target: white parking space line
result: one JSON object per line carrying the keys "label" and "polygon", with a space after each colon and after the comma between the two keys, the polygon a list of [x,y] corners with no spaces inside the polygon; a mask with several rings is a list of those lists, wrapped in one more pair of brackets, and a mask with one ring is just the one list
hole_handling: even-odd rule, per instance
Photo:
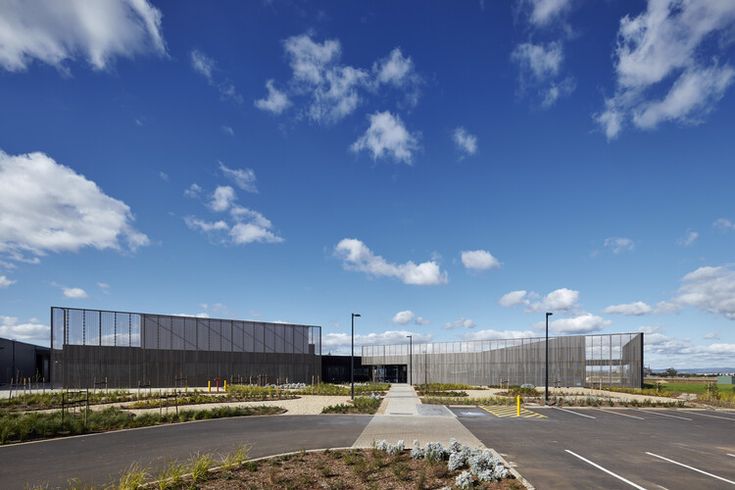
{"label": "white parking space line", "polygon": [[583,461],[608,474],[624,482],[637,489],[642,490],[646,490],[645,488],[632,482],[621,476],[581,456],[567,449],[565,451],[570,454]]}
{"label": "white parking space line", "polygon": [[663,413],[659,413],[658,411],[652,410],[640,410],[639,408],[639,411],[649,414],[665,417],[677,419],[688,421],[692,421],[693,419],[676,415],[674,415]]}
{"label": "white parking space line", "polygon": [[609,410],[599,409],[599,411],[603,411],[602,412],[616,415],[639,420],[645,420],[645,418],[637,416],[622,413],[618,411],[613,410]]}
{"label": "white parking space line", "polygon": [[696,412],[687,411],[683,413],[686,413],[692,415],[696,415],[706,417],[730,421],[735,422],[735,418],[726,417],[714,415],[707,414]]}
{"label": "white parking space line", "polygon": [[727,453],[726,452],[727,456],[734,457],[735,459],[735,454]]}
{"label": "white parking space line", "polygon": [[582,417],[593,419],[597,418],[593,416],[580,413],[570,410],[562,408],[556,407],[553,409],[558,410],[572,414]]}
{"label": "white parking space line", "polygon": [[659,455],[650,452],[646,452],[646,454],[650,455],[663,460],[691,470],[731,484],[735,486],[735,481],[733,481],[693,467]]}

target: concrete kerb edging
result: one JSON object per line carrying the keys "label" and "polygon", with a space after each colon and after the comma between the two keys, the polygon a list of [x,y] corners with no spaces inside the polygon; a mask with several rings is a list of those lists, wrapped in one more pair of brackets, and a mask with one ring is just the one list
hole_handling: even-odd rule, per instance
{"label": "concrete kerb edging", "polygon": [[[248,459],[238,466],[242,466],[248,462],[256,462],[281,457],[309,453],[345,450],[357,450],[365,448],[343,447],[335,447],[331,448],[324,448],[304,450],[286,452],[282,453],[259,457],[258,458]],[[492,452],[494,457],[498,458],[520,483],[528,490],[536,490],[532,485],[496,451],[491,448],[487,448]],[[145,483],[139,487],[143,489],[157,487],[159,483],[164,482],[169,479],[164,480],[157,480]],[[208,473],[215,473],[228,468],[225,464],[208,469]],[[191,477],[191,472],[180,476],[182,478]]]}

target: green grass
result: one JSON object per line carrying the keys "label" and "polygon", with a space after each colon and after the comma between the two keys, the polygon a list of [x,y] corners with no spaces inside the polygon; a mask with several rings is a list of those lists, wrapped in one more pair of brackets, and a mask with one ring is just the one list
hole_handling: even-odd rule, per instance
{"label": "green grass", "polygon": [[[22,394],[9,399],[4,398],[0,400],[0,411],[5,410],[39,410],[61,408],[62,402],[62,394],[65,394],[67,401],[71,395],[67,392],[55,391],[57,392],[44,393]],[[154,396],[159,396],[158,393],[150,393],[144,392],[137,394],[122,390],[112,390],[108,391],[89,391],[89,401],[90,405],[125,402],[139,399],[143,399]],[[86,397],[86,393],[75,392],[71,391],[74,398]]]}
{"label": "green grass", "polygon": [[333,413],[344,414],[356,413],[363,414],[374,414],[380,406],[382,400],[370,397],[356,397],[352,403],[332,405],[325,407],[321,412],[325,414]]}
{"label": "green grass", "polygon": [[26,441],[28,440],[132,428],[196,420],[253,415],[270,415],[284,412],[280,407],[261,406],[257,407],[219,407],[208,410],[180,410],[178,414],[172,413],[148,413],[136,415],[117,408],[110,408],[89,412],[86,427],[83,415],[66,413],[63,425],[60,411],[47,413],[10,413],[0,414],[0,444]]}
{"label": "green grass", "polygon": [[197,391],[185,393],[179,393],[179,397],[154,398],[138,401],[129,404],[124,408],[135,409],[157,408],[161,406],[167,407],[177,405],[191,405],[213,403],[220,403],[244,401],[259,401],[293,399],[298,397],[297,395],[271,387],[233,385],[229,387],[227,392],[215,395]]}

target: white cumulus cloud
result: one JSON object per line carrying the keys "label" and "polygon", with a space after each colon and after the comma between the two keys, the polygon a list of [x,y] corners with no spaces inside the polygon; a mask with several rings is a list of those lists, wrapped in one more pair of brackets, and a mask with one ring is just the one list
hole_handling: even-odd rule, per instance
{"label": "white cumulus cloud", "polygon": [[232,205],[236,199],[236,195],[234,189],[229,186],[218,186],[213,193],[209,205],[213,211],[222,212],[228,210]]}
{"label": "white cumulus cloud", "polygon": [[606,248],[610,250],[615,254],[619,254],[632,251],[635,247],[635,243],[632,239],[623,237],[609,237],[604,240],[603,245]]}
{"label": "white cumulus cloud", "polygon": [[370,152],[375,161],[379,158],[390,157],[396,161],[411,164],[414,152],[419,149],[418,136],[408,131],[399,117],[385,111],[369,115],[370,125],[364,134],[351,146],[351,151],[356,152],[366,150]]}
{"label": "white cumulus cloud", "polygon": [[732,267],[724,266],[703,266],[683,276],[682,282],[676,302],[682,305],[695,307],[713,313],[722,315],[727,319],[735,320],[735,271]]}
{"label": "white cumulus cloud", "polygon": [[689,247],[693,245],[697,241],[699,237],[699,233],[692,230],[688,230],[685,235],[678,240],[677,241],[678,244],[684,247]]}
{"label": "white cumulus cloud", "polygon": [[600,317],[589,313],[583,313],[576,316],[554,320],[550,323],[549,328],[556,333],[571,334],[583,334],[597,332],[601,330],[605,327],[611,324],[611,322]]}
{"label": "white cumulus cloud", "polygon": [[[408,334],[412,336],[413,344],[430,342],[432,338],[432,334],[426,334],[418,333],[406,330],[388,330],[383,332],[373,332],[366,334],[356,334],[354,339],[355,343],[355,355],[361,355],[361,350],[359,347],[365,345],[382,345],[409,344]],[[351,343],[351,337],[350,333],[338,333],[325,333],[322,338],[322,348],[323,352],[330,352],[333,354],[349,354]]]}
{"label": "white cumulus cloud", "polygon": [[478,148],[477,137],[467,132],[465,128],[461,127],[457,127],[452,133],[452,138],[459,151],[464,155],[470,156],[475,154]]}
{"label": "white cumulus cloud", "polygon": [[[85,247],[120,250],[124,248],[122,241],[131,251],[149,244],[149,237],[133,228],[133,215],[128,205],[105,194],[95,183],[40,152],[18,155],[8,155],[0,150],[0,240],[0,254],[7,254],[11,259],[37,262],[38,257],[50,252],[76,251]],[[37,257],[29,258],[23,257],[26,252]]]}
{"label": "white cumulus cloud", "polygon": [[484,329],[476,331],[470,332],[463,335],[463,340],[495,340],[516,339],[533,337],[537,336],[537,333],[529,330],[524,331],[514,330],[504,330]]}
{"label": "white cumulus cloud", "polygon": [[146,53],[165,54],[166,50],[161,30],[161,12],[145,0],[100,0],[91,2],[83,0],[38,0],[34,1],[0,1],[0,67],[10,71],[24,71],[35,59],[64,71],[69,70],[65,63],[78,58],[84,58],[94,68],[100,70],[107,68],[115,57],[129,58]]}
{"label": "white cumulus cloud", "polygon": [[731,231],[735,230],[735,223],[727,218],[719,218],[713,223],[713,227],[721,231]]}
{"label": "white cumulus cloud", "polygon": [[502,296],[498,301],[501,306],[508,307],[525,304],[527,311],[561,311],[572,310],[578,307],[579,297],[579,291],[573,290],[566,288],[560,288],[550,292],[544,297],[535,292],[531,292],[524,290],[511,291]]}
{"label": "white cumulus cloud", "polygon": [[654,310],[651,306],[644,302],[640,301],[636,301],[636,302],[624,304],[613,305],[606,307],[603,311],[609,314],[618,314],[632,316],[639,316],[648,314],[653,312]]}
{"label": "white cumulus cloud", "polygon": [[342,261],[345,269],[363,272],[375,277],[395,277],[405,284],[416,285],[435,285],[447,283],[447,275],[434,260],[424,262],[417,264],[411,261],[401,264],[390,263],[380,256],[373,253],[362,241],[352,238],[345,238],[338,243],[335,248],[335,253]]}
{"label": "white cumulus cloud", "polygon": [[267,80],[266,83],[267,96],[261,99],[257,99],[254,103],[256,108],[278,115],[285,111],[291,104],[287,94],[276,87],[274,80]]}
{"label": "white cumulus cloud", "polygon": [[11,280],[4,275],[0,275],[0,288],[6,288],[10,286],[16,282],[15,280]]}
{"label": "white cumulus cloud", "polygon": [[708,0],[648,0],[646,10],[635,17],[627,15],[621,19],[614,59],[617,82],[614,95],[605,99],[603,111],[594,116],[609,140],[616,138],[630,120],[637,128],[651,129],[666,121],[690,124],[700,123],[709,112],[713,110],[733,81],[735,72],[729,64],[722,65],[713,57],[704,55],[704,46],[722,52],[728,43],[719,41],[717,35],[728,37],[735,22],[735,2]]}
{"label": "white cumulus cloud", "polygon": [[473,270],[487,270],[501,267],[501,263],[489,252],[485,250],[473,250],[469,251],[461,251],[461,260],[464,267]]}
{"label": "white cumulus cloud", "polygon": [[241,189],[251,193],[257,193],[256,178],[254,170],[248,168],[242,169],[234,169],[227,166],[223,163],[219,161],[219,168],[223,175],[232,181]]}
{"label": "white cumulus cloud", "polygon": [[464,328],[470,329],[475,327],[476,323],[473,319],[461,318],[459,319],[445,323],[443,329],[450,330]]}
{"label": "white cumulus cloud", "polygon": [[546,26],[560,18],[570,10],[571,6],[572,0],[527,0],[527,3],[530,7],[530,21],[533,25],[541,27]]}
{"label": "white cumulus cloud", "polygon": [[48,346],[50,342],[50,329],[48,325],[39,323],[37,319],[33,318],[25,323],[19,323],[17,317],[6,316],[0,315],[0,337],[26,342],[31,342]]}
{"label": "white cumulus cloud", "polygon": [[84,289],[76,287],[70,288],[63,288],[63,294],[66,298],[77,299],[84,299],[88,297],[87,293]]}

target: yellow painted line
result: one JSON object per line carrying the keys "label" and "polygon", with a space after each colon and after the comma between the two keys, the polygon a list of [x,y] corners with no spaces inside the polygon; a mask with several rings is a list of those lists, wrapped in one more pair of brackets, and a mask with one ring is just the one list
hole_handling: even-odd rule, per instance
{"label": "yellow painted line", "polygon": [[[482,406],[481,408],[491,414],[499,418],[504,418],[517,417],[517,407],[499,406]],[[543,419],[547,418],[545,415],[522,408],[520,418],[536,418]]]}

